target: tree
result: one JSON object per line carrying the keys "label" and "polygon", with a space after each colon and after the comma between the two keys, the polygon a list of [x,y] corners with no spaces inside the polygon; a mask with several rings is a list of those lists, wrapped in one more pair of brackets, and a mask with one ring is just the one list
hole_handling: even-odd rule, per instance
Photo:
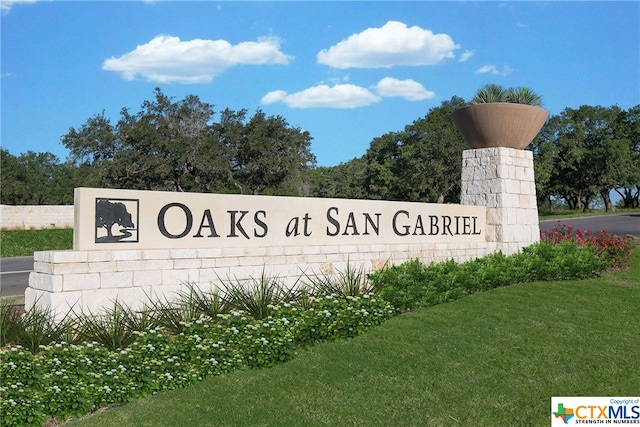
{"label": "tree", "polygon": [[209,191],[224,185],[230,177],[230,166],[223,147],[212,132],[210,122],[214,114],[212,106],[191,95],[178,102],[173,101],[156,88],[154,101],[145,101],[139,113],[131,114],[126,108],[120,111],[121,118],[114,127],[103,113],[90,119],[78,130],[71,128],[61,141],[72,152],[70,157],[75,164],[89,166],[99,174],[98,184],[102,186],[137,189],[171,189],[177,191]]}
{"label": "tree", "polygon": [[311,137],[309,133],[298,128],[289,126],[286,120],[280,116],[271,116],[267,117],[263,111],[259,110],[246,122],[246,110],[235,112],[227,109],[221,113],[221,120],[219,124],[212,127],[220,140],[230,153],[232,173],[234,184],[241,192],[247,186],[252,194],[259,194],[268,188],[273,188],[283,184],[289,178],[305,179],[304,175],[315,163],[315,157],[310,150]]}
{"label": "tree", "polygon": [[401,200],[398,190],[398,161],[400,154],[400,148],[404,142],[405,135],[401,132],[390,132],[380,137],[374,138],[366,152],[364,157],[366,162],[364,182],[368,197],[372,199],[391,200]]}
{"label": "tree", "polygon": [[554,123],[559,120],[559,116],[551,116],[539,133],[529,146],[529,148],[533,153],[535,165],[534,169],[537,201],[538,206],[541,206],[547,203],[549,211],[554,209],[554,196],[559,193],[552,187],[551,181],[554,165],[554,160],[557,154],[557,147],[553,142],[555,139],[555,131],[558,125]]}
{"label": "tree", "polygon": [[617,165],[621,179],[615,190],[622,198],[623,207],[640,207],[640,104],[620,114],[618,122],[619,126],[618,128],[619,136],[622,140],[627,142],[629,154],[621,164]]}
{"label": "tree", "polygon": [[2,148],[0,152],[1,164],[1,177],[2,185],[1,200],[2,204],[18,205],[73,204],[73,191],[74,183],[72,177],[74,172],[70,165],[60,163],[59,158],[50,152],[38,153],[29,151],[18,156],[14,156]]}
{"label": "tree", "polygon": [[229,166],[223,148],[211,132],[209,123],[214,114],[212,106],[191,95],[178,102],[174,102],[157,88],[155,102],[145,101],[140,112],[132,116],[127,110],[122,110],[117,132],[122,148],[114,158],[117,171],[112,171],[112,176],[128,187],[150,189],[172,189],[176,191],[210,191],[218,183],[229,178]]}
{"label": "tree", "polygon": [[245,123],[246,109],[237,112],[227,109],[220,114],[220,123],[213,123],[214,112],[212,105],[200,101],[198,97],[190,95],[179,101],[174,101],[156,87],[154,100],[144,102],[140,111],[134,114],[125,109],[121,109],[119,122],[114,126],[101,114],[90,119],[77,130],[72,127],[62,140],[70,151],[73,164],[96,168],[101,186],[138,189],[211,192],[209,191],[226,191],[234,187],[242,193],[246,187],[254,194],[285,187],[297,186],[301,192],[306,191],[306,172],[316,161],[309,149],[311,138],[309,134],[289,125],[283,117],[267,117],[261,110]]}
{"label": "tree", "polygon": [[68,159],[72,164],[85,171],[91,167],[91,173],[94,177],[93,183],[97,186],[109,186],[113,184],[109,175],[109,169],[114,160],[117,152],[122,148],[116,134],[116,130],[107,117],[106,118],[103,112],[90,118],[78,129],[71,127],[68,132],[61,139],[62,144],[70,151]]}
{"label": "tree", "polygon": [[0,193],[0,200],[2,204],[13,205],[18,205],[22,204],[26,192],[26,188],[20,177],[26,173],[21,167],[16,156],[13,155],[7,150],[0,148],[0,167],[2,190]]}
{"label": "tree", "polygon": [[572,113],[567,109],[558,116],[551,117],[541,131],[534,144],[535,167],[540,169],[536,176],[547,174],[546,179],[546,190],[540,193],[550,196],[558,196],[565,199],[570,209],[576,209],[587,206],[594,192],[585,177],[585,150],[580,137],[575,130],[570,117]]}
{"label": "tree", "polygon": [[537,177],[544,179],[546,188],[543,193],[548,196],[554,194],[564,198],[571,209],[587,209],[595,196],[600,195],[608,211],[613,208],[609,195],[611,191],[639,181],[633,176],[637,171],[637,156],[634,152],[632,124],[628,121],[629,115],[617,107],[595,107],[584,105],[577,109],[567,108],[558,116],[551,117],[541,132],[534,145],[534,154],[536,158]]}
{"label": "tree", "polygon": [[373,198],[396,200],[434,202],[440,203],[451,202],[459,202],[461,183],[460,178],[462,153],[468,146],[453,124],[451,117],[452,112],[466,105],[464,100],[457,97],[453,98],[430,110],[426,116],[405,127],[404,131],[389,133],[373,140],[365,156],[367,163],[366,176],[365,180],[369,195]]}
{"label": "tree", "polygon": [[310,195],[314,197],[335,198],[364,199],[368,198],[364,182],[366,167],[366,161],[364,157],[359,157],[338,165],[330,167],[322,167],[314,168],[310,173],[312,184]]}
{"label": "tree", "polygon": [[587,151],[586,159],[590,170],[586,175],[592,185],[603,199],[607,211],[613,210],[610,198],[610,193],[623,179],[619,172],[618,165],[625,163],[628,156],[628,142],[618,139],[617,122],[622,110],[616,106],[608,108],[597,106],[593,107],[587,106],[581,106],[574,114],[574,119],[583,136],[583,142]]}
{"label": "tree", "polygon": [[451,119],[451,114],[456,110],[465,106],[466,102],[462,98],[454,97],[450,100],[445,101],[438,107],[432,108],[424,118],[416,121],[405,130],[412,142],[402,147],[400,167],[400,180],[403,184],[404,200],[428,201],[440,203],[458,203],[460,199],[461,184],[462,152],[469,147],[455,127]]}

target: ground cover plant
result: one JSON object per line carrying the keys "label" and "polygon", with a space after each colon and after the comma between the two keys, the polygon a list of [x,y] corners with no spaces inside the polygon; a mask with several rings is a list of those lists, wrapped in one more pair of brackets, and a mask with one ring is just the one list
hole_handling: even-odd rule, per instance
{"label": "ground cover plant", "polygon": [[6,230],[0,231],[0,256],[5,257],[32,256],[35,251],[54,250],[63,250],[72,249],[73,241],[73,229],[45,229],[43,230]]}
{"label": "ground cover plant", "polygon": [[165,393],[104,412],[72,424],[80,427],[213,425],[218,426],[258,425],[263,426],[391,426],[549,426],[551,396],[637,395],[640,376],[637,366],[637,322],[640,317],[640,250],[635,250],[630,269],[611,272],[587,280],[545,281],[480,293],[446,304],[421,308],[394,318],[352,340],[339,340],[312,347],[287,363],[265,370],[249,370],[209,378],[190,387]]}
{"label": "ground cover plant", "polygon": [[[117,302],[104,316],[96,318],[76,316],[55,327],[46,313],[19,317],[2,307],[2,345],[10,344],[0,351],[0,404],[4,425],[40,425],[51,418],[63,420],[71,416],[77,417],[105,406],[127,402],[161,392],[191,385],[211,376],[249,368],[270,367],[291,359],[296,352],[317,342],[356,336],[391,317],[396,307],[399,311],[456,300],[463,296],[511,284],[535,280],[560,280],[595,276],[611,265],[610,251],[598,251],[596,246],[567,238],[556,241],[543,241],[509,257],[499,253],[461,264],[450,261],[425,267],[414,261],[373,274],[369,282],[361,270],[350,268],[340,276],[337,284],[327,284],[327,276],[316,280],[309,290],[290,293],[280,289],[276,279],[260,278],[250,285],[229,283],[222,294],[190,288],[175,302],[158,302],[141,311],[134,311]],[[312,293],[314,289],[332,290],[329,294]]]}
{"label": "ground cover plant", "polygon": [[[268,306],[268,311],[255,318],[245,311],[235,309],[229,304],[229,309],[212,317],[203,314],[182,316],[183,321],[171,323],[177,328],[170,330],[161,326],[167,315],[149,310],[138,313],[117,302],[103,317],[77,317],[62,329],[75,331],[64,335],[72,341],[51,341],[48,327],[36,335],[32,330],[50,318],[44,315],[34,324],[22,324],[22,329],[31,331],[11,337],[11,333],[21,329],[11,322],[18,320],[3,306],[3,313],[10,313],[3,318],[3,338],[9,342],[27,337],[27,347],[10,343],[0,351],[0,405],[3,426],[39,425],[52,419],[64,420],[71,416],[77,417],[105,406],[126,402],[160,392],[190,385],[209,376],[249,368],[269,367],[292,358],[298,349],[323,341],[356,336],[394,315],[388,302],[369,294],[344,297],[332,294],[320,296],[306,295],[301,303],[294,301]],[[193,306],[190,301],[180,300],[173,307]],[[34,342],[47,343],[34,346]],[[211,300],[217,297],[212,293]]]}

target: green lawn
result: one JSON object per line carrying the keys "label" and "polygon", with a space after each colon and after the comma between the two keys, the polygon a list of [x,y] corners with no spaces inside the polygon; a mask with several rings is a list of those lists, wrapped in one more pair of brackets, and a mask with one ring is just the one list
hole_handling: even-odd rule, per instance
{"label": "green lawn", "polygon": [[627,209],[616,209],[615,211],[607,212],[603,209],[597,210],[589,210],[585,212],[580,210],[574,211],[569,210],[547,211],[539,211],[539,221],[566,219],[570,218],[591,217],[596,216],[615,215],[628,214],[640,212],[640,208],[629,208]]}
{"label": "green lawn", "polygon": [[34,251],[55,250],[63,250],[72,249],[73,245],[73,229],[46,229],[44,230],[22,230],[0,231],[0,257],[33,256]]}
{"label": "green lawn", "polygon": [[79,426],[454,426],[548,426],[550,422],[550,396],[638,396],[640,377],[638,349],[640,345],[640,251],[636,249],[632,269],[608,274],[593,280],[537,283],[510,287],[480,294],[457,301],[398,316],[358,338],[323,344],[301,352],[294,360],[271,369],[251,370],[210,378],[189,388],[169,392],[106,411],[74,423]]}

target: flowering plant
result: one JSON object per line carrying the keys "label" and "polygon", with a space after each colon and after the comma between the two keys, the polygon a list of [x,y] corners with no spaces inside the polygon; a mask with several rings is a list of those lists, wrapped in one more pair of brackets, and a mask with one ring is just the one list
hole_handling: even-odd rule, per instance
{"label": "flowering plant", "polygon": [[566,225],[559,222],[549,233],[541,232],[541,240],[553,244],[570,241],[582,246],[588,247],[598,256],[606,260],[610,268],[619,268],[627,266],[629,262],[631,251],[633,246],[631,237],[621,237],[602,231],[597,232],[580,230],[570,225]]}

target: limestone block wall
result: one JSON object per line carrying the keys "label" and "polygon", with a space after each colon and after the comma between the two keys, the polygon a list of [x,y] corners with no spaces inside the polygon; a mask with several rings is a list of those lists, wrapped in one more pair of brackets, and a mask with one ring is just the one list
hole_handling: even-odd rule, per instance
{"label": "limestone block wall", "polygon": [[0,205],[0,229],[5,230],[53,229],[73,228],[74,224],[74,206],[34,205],[19,206],[7,205]]}
{"label": "limestone block wall", "polygon": [[270,278],[275,278],[292,287],[300,278],[304,283],[305,275],[335,275],[345,271],[348,265],[356,269],[363,268],[365,272],[375,271],[387,265],[396,265],[408,260],[419,259],[426,264],[451,259],[462,262],[496,251],[495,242],[477,242],[472,244],[464,243],[442,243],[426,245],[384,245],[310,246],[198,249],[87,251],[57,251],[35,252],[34,272],[30,276],[25,298],[26,309],[36,305],[54,310],[59,319],[70,311],[97,313],[117,300],[137,309],[151,298],[172,299],[191,285],[207,290],[229,281],[248,283],[264,274]]}
{"label": "limestone block wall", "polygon": [[487,240],[497,242],[499,250],[506,254],[511,254],[539,240],[540,236],[532,152],[510,148],[496,147],[463,151],[462,186],[461,205],[487,206],[487,221],[486,228]]}

